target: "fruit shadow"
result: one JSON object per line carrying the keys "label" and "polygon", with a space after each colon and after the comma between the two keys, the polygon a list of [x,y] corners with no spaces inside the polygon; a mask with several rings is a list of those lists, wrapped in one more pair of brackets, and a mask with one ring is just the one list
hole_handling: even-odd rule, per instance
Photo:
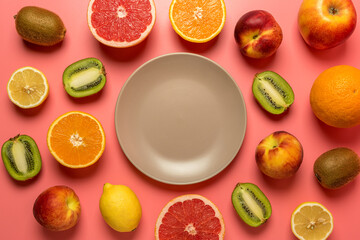
{"label": "fruit shadow", "polygon": [[318,125],[318,127],[326,137],[328,139],[334,142],[336,142],[343,145],[348,144],[349,144],[360,141],[359,130],[360,132],[360,125],[358,126],[353,127],[349,128],[338,128],[330,126],[324,123],[320,120],[311,112],[313,119]]}
{"label": "fruit shadow", "polygon": [[336,189],[327,189],[321,186],[317,181],[316,177],[314,175],[314,181],[316,181],[320,192],[326,196],[327,198],[338,199],[339,199],[345,196],[346,195],[352,194],[355,191],[357,183],[356,178],[351,182],[340,188]]}
{"label": "fruit shadow", "polygon": [[44,237],[44,239],[60,240],[65,239],[75,239],[76,233],[78,230],[80,224],[81,226],[81,218],[78,223],[73,227],[67,230],[61,231],[56,231],[50,230],[46,228],[39,225],[37,227],[39,228],[39,232],[38,235],[40,235]]}
{"label": "fruit shadow", "polygon": [[[284,113],[278,114],[273,114],[265,110],[255,98],[253,96],[253,101],[255,102],[258,107],[259,108],[260,108],[263,113],[264,114],[270,119],[274,121],[279,121],[281,120],[288,115],[291,114],[291,107],[290,107],[283,112]],[[252,92],[251,93],[252,95]]]}
{"label": "fruit shadow", "polygon": [[303,49],[311,54],[312,56],[320,61],[331,61],[339,59],[339,56],[344,55],[344,53],[346,49],[346,42],[332,48],[328,49],[321,50],[315,49],[310,46],[305,42],[300,33],[297,26],[294,29],[299,39],[299,41],[303,43]]}
{"label": "fruit shadow", "polygon": [[269,225],[271,225],[271,217],[264,223],[261,225],[257,227],[253,227],[245,223],[239,216],[236,211],[233,211],[234,218],[237,219],[238,223],[238,225],[243,227],[243,228],[247,233],[247,235],[255,236],[256,235],[262,234],[262,232],[269,228]]}
{"label": "fruit shadow", "polygon": [[94,175],[98,170],[101,160],[102,156],[97,162],[92,165],[89,166],[84,168],[71,168],[64,166],[59,163],[54,159],[53,159],[58,165],[58,167],[61,173],[65,175],[74,179],[78,179],[87,178],[91,175]]}
{"label": "fruit shadow", "polygon": [[70,96],[69,94],[66,94],[69,99],[75,104],[87,104],[89,103],[98,101],[101,97],[102,95],[106,95],[106,94],[102,92],[105,92],[106,90],[106,86],[104,86],[104,88],[95,94],[89,96],[83,97],[78,98]]}
{"label": "fruit shadow", "polygon": [[207,42],[203,43],[194,43],[186,40],[176,34],[178,36],[176,36],[181,45],[189,51],[193,53],[198,53],[196,54],[204,53],[217,44],[219,37],[219,35]]}
{"label": "fruit shadow", "polygon": [[294,175],[288,178],[284,179],[275,179],[267,176],[259,171],[258,171],[261,176],[261,178],[262,182],[268,186],[270,188],[274,188],[278,189],[285,190],[285,191],[291,188],[294,184],[296,180],[295,180],[298,174],[294,174]]}
{"label": "fruit shadow", "polygon": [[107,225],[105,221],[102,220],[103,226],[104,224],[103,228],[107,229],[108,233],[112,236],[112,240],[113,239],[130,240],[139,239],[139,237],[137,237],[139,230],[137,229],[141,227],[141,219],[138,228],[130,232],[118,232],[113,229],[108,225]]}
{"label": "fruit shadow", "polygon": [[142,54],[143,54],[148,41],[148,37],[145,40],[134,46],[125,48],[118,48],[107,46],[99,42],[98,43],[102,52],[107,56],[116,61],[121,62],[126,62],[131,61],[137,58]]}
{"label": "fruit shadow", "polygon": [[269,57],[257,59],[248,57],[243,55],[241,52],[241,51],[237,46],[237,49],[238,53],[247,65],[253,68],[258,69],[262,71],[265,71],[262,69],[267,68],[273,63],[277,53],[275,53]]}
{"label": "fruit shadow", "polygon": [[63,41],[56,44],[52,46],[42,46],[31,43],[24,40],[22,40],[24,44],[25,47],[30,50],[37,52],[47,53],[51,53],[60,49],[63,44]]}
{"label": "fruit shadow", "polygon": [[[42,112],[46,105],[49,100],[50,99],[46,99],[45,101],[38,106],[33,108],[24,109],[19,107],[14,104],[13,105],[15,111],[19,114],[26,117],[36,116],[37,115],[41,113],[39,112]],[[49,98],[50,96],[46,97]]]}

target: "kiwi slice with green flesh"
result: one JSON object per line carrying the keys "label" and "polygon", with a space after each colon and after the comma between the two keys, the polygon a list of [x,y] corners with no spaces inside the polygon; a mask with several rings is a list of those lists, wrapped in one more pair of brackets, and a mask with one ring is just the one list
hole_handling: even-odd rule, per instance
{"label": "kiwi slice with green flesh", "polygon": [[24,135],[17,135],[4,143],[1,150],[1,154],[4,165],[10,176],[16,180],[23,181],[30,179],[36,176],[41,170],[42,164],[40,153],[36,143],[30,136]]}
{"label": "kiwi slice with green flesh", "polygon": [[293,104],[294,100],[294,93],[291,87],[286,80],[276,73],[272,71],[264,71],[264,72],[256,74],[253,81],[252,90],[254,96],[261,106],[267,111],[273,114],[281,114],[286,110]]}
{"label": "kiwi slice with green flesh", "polygon": [[70,96],[78,98],[89,96],[94,94],[98,92],[105,86],[106,80],[106,74],[105,69],[101,61],[95,58],[87,58],[78,61],[68,66],[65,70],[63,74],[63,81],[64,87],[66,91]]}
{"label": "kiwi slice with green flesh", "polygon": [[265,195],[255,184],[249,183],[238,183],[232,193],[232,203],[236,211],[243,221],[247,224],[253,227],[257,227],[266,222],[270,217],[272,212],[272,208],[270,203],[268,199]]}

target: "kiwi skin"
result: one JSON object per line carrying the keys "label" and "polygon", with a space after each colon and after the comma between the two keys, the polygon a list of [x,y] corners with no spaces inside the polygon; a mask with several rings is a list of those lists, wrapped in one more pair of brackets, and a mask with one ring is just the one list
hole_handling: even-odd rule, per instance
{"label": "kiwi skin", "polygon": [[52,46],[61,42],[65,38],[66,29],[63,22],[60,17],[56,14],[46,9],[34,6],[26,6],[19,10],[19,12],[14,16],[15,20],[16,29],[19,35],[26,41],[37,45],[44,46]]}
{"label": "kiwi skin", "polygon": [[[10,176],[14,179],[20,181],[25,181],[34,178],[40,171],[42,167],[42,162],[39,150],[36,143],[30,136],[26,135],[18,135],[12,138],[11,138],[2,145],[1,154],[2,159],[6,169]],[[21,143],[23,148],[19,151],[25,151],[20,154],[25,154],[24,159],[25,157],[26,163],[23,162],[23,165],[26,164],[26,169],[24,172],[24,166],[21,166],[22,170],[16,165],[16,161],[14,159],[14,144],[17,144],[17,151]]]}
{"label": "kiwi skin", "polygon": [[232,193],[231,199],[233,206],[240,217],[245,223],[252,227],[257,227],[265,223],[270,217],[272,213],[272,208],[270,202],[263,192],[261,191],[259,187],[252,183],[237,183]]}
{"label": "kiwi skin", "polygon": [[343,147],[339,147],[330,150],[320,155],[316,160],[313,167],[314,174],[321,186],[327,189],[338,189],[346,185],[354,180],[360,171],[360,159],[358,155],[352,150],[348,148]]}

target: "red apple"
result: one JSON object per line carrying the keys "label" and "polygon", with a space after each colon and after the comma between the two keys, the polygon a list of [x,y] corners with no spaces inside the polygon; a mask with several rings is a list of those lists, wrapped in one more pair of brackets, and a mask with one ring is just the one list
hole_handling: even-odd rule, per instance
{"label": "red apple", "polygon": [[238,21],[235,27],[234,35],[236,43],[239,45],[241,53],[247,57],[259,59],[268,57],[274,54],[277,50],[282,42],[283,36],[281,28],[273,16],[269,12],[262,10],[253,10],[243,15]]}
{"label": "red apple", "polygon": [[282,179],[287,178],[292,176],[296,173],[300,166],[302,162],[303,158],[303,149],[301,144],[296,137],[289,133],[284,131],[278,131],[271,134],[262,140],[258,145],[256,149],[256,155],[255,153],[256,162],[260,170],[266,175],[272,178],[278,179]]}
{"label": "red apple", "polygon": [[356,26],[357,17],[355,8],[351,0],[304,0],[301,5],[298,14],[298,24],[299,30],[303,38],[308,45],[316,49],[328,49],[336,46],[342,43],[351,36]]}
{"label": "red apple", "polygon": [[37,198],[34,204],[33,209],[33,214],[36,220],[43,226],[48,229],[55,231],[61,231],[69,229],[76,225],[79,219],[81,211],[80,201],[74,190],[66,186],[55,186],[49,188],[40,194]]}

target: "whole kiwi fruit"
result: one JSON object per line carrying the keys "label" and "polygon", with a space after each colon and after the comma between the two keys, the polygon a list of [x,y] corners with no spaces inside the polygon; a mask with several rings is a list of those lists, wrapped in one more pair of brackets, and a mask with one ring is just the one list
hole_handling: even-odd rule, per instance
{"label": "whole kiwi fruit", "polygon": [[33,138],[27,135],[18,135],[12,138],[11,138],[2,145],[1,154],[2,159],[6,169],[11,177],[19,181],[24,181],[32,178],[36,176],[41,170],[42,164],[40,153],[36,143]]}
{"label": "whole kiwi fruit", "polygon": [[320,184],[327,189],[337,189],[342,187],[354,180],[360,171],[360,159],[358,155],[352,150],[348,148],[343,147],[339,147],[330,150],[320,155],[316,160],[314,164],[313,169],[315,176]]}
{"label": "whole kiwi fruit", "polygon": [[34,6],[26,6],[19,10],[19,12],[14,16],[15,20],[16,29],[19,35],[26,41],[37,45],[44,46],[52,46],[62,41],[65,37],[66,29],[63,22],[59,16],[53,12],[46,9]]}

